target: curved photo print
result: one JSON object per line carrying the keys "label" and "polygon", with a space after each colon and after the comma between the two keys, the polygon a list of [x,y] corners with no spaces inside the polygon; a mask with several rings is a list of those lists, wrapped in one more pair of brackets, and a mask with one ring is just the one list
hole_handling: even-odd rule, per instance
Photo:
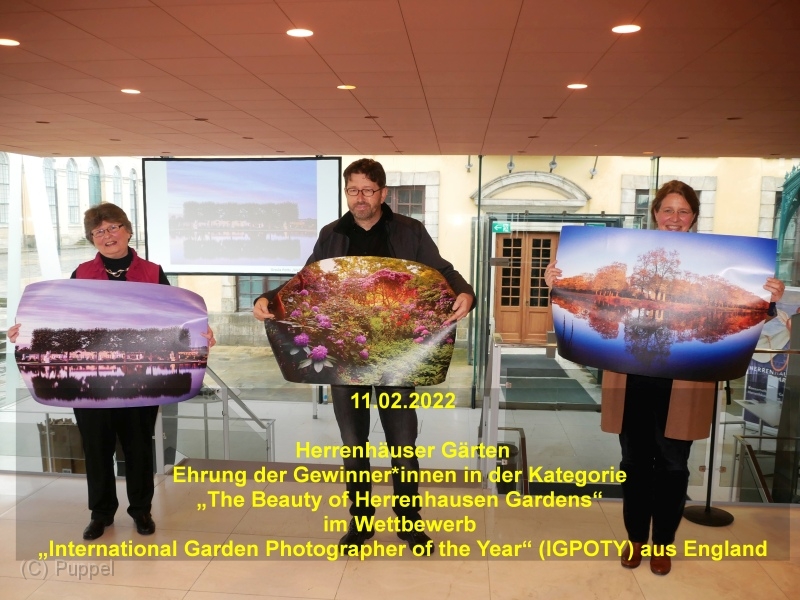
{"label": "curved photo print", "polygon": [[456,324],[442,325],[450,316],[455,296],[442,275],[436,270],[415,262],[397,259],[372,257],[342,257],[309,264],[284,286],[272,301],[271,308],[276,318],[265,322],[268,338],[284,378],[290,382],[345,385],[421,386],[438,384],[445,380],[452,355]]}
{"label": "curved photo print", "polygon": [[563,227],[557,253],[558,266],[563,273],[551,293],[554,326],[560,356],[577,363],[618,372],[694,381],[720,381],[738,378],[745,374],[766,317],[769,294],[762,286],[774,273],[776,240],[733,236],[585,227]]}
{"label": "curved photo print", "polygon": [[30,284],[26,287],[20,302],[16,319],[21,326],[15,352],[18,368],[33,398],[40,404],[84,408],[109,408],[167,404],[192,398],[198,393],[202,384],[208,357],[208,342],[202,335],[208,328],[206,305],[202,297],[190,291],[170,286],[144,283],[85,280],[56,280]]}

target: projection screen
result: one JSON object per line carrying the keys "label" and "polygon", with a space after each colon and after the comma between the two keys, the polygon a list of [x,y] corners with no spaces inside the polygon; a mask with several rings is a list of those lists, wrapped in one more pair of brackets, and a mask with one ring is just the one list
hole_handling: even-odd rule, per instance
{"label": "projection screen", "polygon": [[341,194],[341,157],[320,158],[255,159],[143,159],[146,254],[148,259],[161,265],[167,274],[295,274],[310,256],[320,229],[340,216]]}

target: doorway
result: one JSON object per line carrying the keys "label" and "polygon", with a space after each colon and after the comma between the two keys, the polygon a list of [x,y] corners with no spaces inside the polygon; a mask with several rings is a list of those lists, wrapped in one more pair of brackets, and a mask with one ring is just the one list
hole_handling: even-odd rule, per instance
{"label": "doorway", "polygon": [[552,330],[552,316],[550,307],[549,290],[544,279],[545,267],[555,258],[559,233],[529,232],[515,232],[511,234],[496,234],[495,256],[503,261],[496,269],[494,307],[495,331],[502,335],[503,341],[509,343],[535,344],[547,342],[547,331]]}

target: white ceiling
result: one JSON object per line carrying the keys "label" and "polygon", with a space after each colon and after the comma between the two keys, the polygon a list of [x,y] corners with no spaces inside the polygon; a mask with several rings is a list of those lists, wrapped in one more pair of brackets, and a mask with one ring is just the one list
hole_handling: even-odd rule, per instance
{"label": "white ceiling", "polygon": [[[20,47],[0,47],[0,150],[33,155],[230,155],[425,154],[640,155],[648,151],[663,156],[800,156],[800,0],[0,0],[0,36],[21,41]],[[611,33],[612,26],[632,22],[643,27],[630,36]],[[284,33],[295,26],[315,31],[311,38],[293,39]],[[574,82],[588,83],[588,89],[573,91],[565,87]],[[120,88],[141,89],[138,96],[122,95]],[[357,85],[353,92],[335,89],[341,83]]]}

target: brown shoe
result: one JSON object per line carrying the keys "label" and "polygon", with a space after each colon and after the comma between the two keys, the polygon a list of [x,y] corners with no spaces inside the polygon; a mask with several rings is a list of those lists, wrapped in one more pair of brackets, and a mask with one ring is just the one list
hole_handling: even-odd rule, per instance
{"label": "brown shoe", "polygon": [[642,558],[642,543],[629,542],[623,549],[621,559],[621,564],[623,567],[632,569],[636,568],[640,565]]}
{"label": "brown shoe", "polygon": [[667,554],[667,550],[666,546],[653,546],[653,555],[650,560],[650,566],[651,572],[657,575],[667,575],[671,570],[671,559]]}

